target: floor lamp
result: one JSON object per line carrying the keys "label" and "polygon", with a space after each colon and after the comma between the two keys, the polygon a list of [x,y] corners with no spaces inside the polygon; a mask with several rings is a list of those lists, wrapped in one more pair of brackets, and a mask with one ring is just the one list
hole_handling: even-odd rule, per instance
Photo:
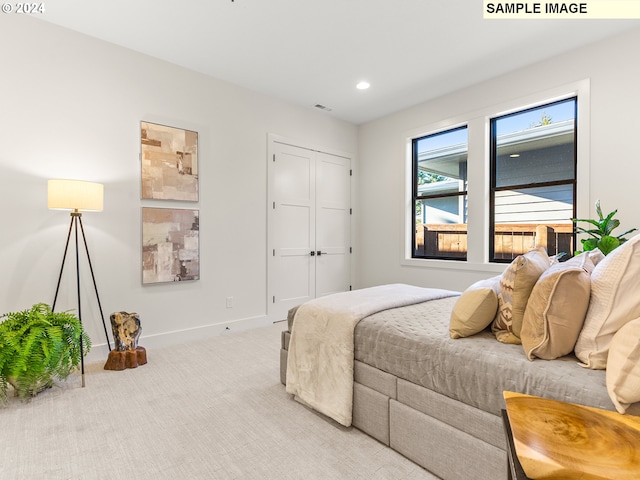
{"label": "floor lamp", "polygon": [[[75,241],[75,252],[78,318],[82,325],[81,294],[79,252],[79,230],[81,234],[87,257],[95,292],[109,350],[111,351],[110,343],[90,257],[82,222],[82,211],[103,211],[103,184],[74,180],[55,179],[48,181],[48,209],[56,209],[71,210],[71,218],[63,257],[51,311],[55,309],[69,245],[73,232]],[[80,336],[81,367],[82,387],[85,387],[84,355],[83,340]]]}

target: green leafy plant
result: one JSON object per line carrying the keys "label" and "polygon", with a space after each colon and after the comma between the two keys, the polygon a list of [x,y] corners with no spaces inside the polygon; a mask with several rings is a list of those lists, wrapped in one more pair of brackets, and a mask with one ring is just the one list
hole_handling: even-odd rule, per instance
{"label": "green leafy plant", "polygon": [[[81,361],[81,355],[86,355],[91,347],[90,339],[84,330],[80,321],[76,316],[68,312],[53,312],[47,304],[39,303],[26,310],[2,315],[0,326],[0,403],[6,403],[9,384],[13,386],[18,397],[26,399],[53,385],[54,380],[64,380],[77,368]],[[80,337],[83,343],[83,353],[80,348]]]}
{"label": "green leafy plant", "polygon": [[[600,205],[599,199],[596,203],[596,212],[598,216],[598,220],[588,219],[572,219],[576,227],[576,233],[582,233],[590,236],[581,240],[583,251],[590,251],[598,248],[605,256],[627,240],[625,236],[637,230],[636,228],[630,229],[619,235],[613,237],[612,231],[621,225],[618,219],[613,218],[618,210],[611,211],[608,215],[604,216]],[[579,222],[586,222],[596,228],[584,228],[576,225]],[[575,254],[582,253],[577,250]]]}

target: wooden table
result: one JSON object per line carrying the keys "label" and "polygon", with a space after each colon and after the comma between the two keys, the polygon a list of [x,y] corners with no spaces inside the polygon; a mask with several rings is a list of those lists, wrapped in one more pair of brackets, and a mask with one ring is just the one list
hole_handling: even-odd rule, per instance
{"label": "wooden table", "polygon": [[515,454],[526,476],[520,478],[540,479],[585,480],[613,479],[618,480],[640,480],[640,417],[619,414],[615,412],[510,392],[503,392],[506,404],[505,428],[510,427]]}
{"label": "wooden table", "polygon": [[526,475],[516,454],[512,431],[506,410],[501,410],[503,423],[507,440],[508,480],[531,480]]}

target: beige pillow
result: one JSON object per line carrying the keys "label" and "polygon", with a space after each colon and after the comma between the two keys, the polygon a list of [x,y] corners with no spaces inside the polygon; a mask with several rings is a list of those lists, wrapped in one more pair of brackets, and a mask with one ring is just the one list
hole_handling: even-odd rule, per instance
{"label": "beige pillow", "polygon": [[565,262],[553,265],[540,276],[531,293],[525,311],[521,333],[522,344],[527,357],[532,361],[535,357],[550,360],[572,353],[583,324],[589,304],[590,290],[590,274],[595,267],[589,254],[584,253]]}
{"label": "beige pillow", "polygon": [[450,337],[454,339],[466,337],[479,333],[492,323],[496,315],[498,304],[497,294],[500,281],[500,276],[496,276],[488,279],[479,281],[473,284],[464,291],[455,304],[452,311],[450,322]]}
{"label": "beige pillow", "polygon": [[539,247],[515,258],[501,276],[500,287],[498,298],[499,305],[497,315],[492,325],[492,330],[498,340],[504,343],[519,344],[523,318],[527,302],[534,285],[540,276],[550,266],[550,260],[544,248]]}
{"label": "beige pillow", "polygon": [[615,333],[625,324],[629,321],[640,316],[640,235],[636,235],[613,251],[597,264],[591,276],[591,298],[583,328],[578,338],[575,349],[576,356],[583,362],[584,366],[594,369],[605,369],[606,365],[609,345]]}
{"label": "beige pillow", "polygon": [[609,349],[606,373],[606,384],[608,393],[618,412],[624,414],[631,403],[640,402],[640,318],[636,318],[623,326],[612,338]]}

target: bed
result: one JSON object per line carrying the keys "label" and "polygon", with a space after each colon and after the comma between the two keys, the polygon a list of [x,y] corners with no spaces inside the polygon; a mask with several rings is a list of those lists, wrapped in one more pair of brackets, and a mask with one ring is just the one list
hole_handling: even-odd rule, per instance
{"label": "bed", "polygon": [[[584,361],[571,353],[552,360],[528,359],[522,345],[499,343],[489,327],[465,338],[452,339],[450,332],[452,312],[461,297],[453,295],[380,311],[362,318],[353,329],[353,382],[352,425],[405,456],[439,477],[445,479],[471,478],[493,480],[507,477],[506,443],[500,412],[504,408],[503,391],[511,391],[611,410],[618,408],[616,393],[607,375],[614,376],[609,370],[583,367]],[[637,320],[626,322],[635,327],[619,337],[637,336],[624,348],[616,347],[622,362],[630,361],[637,365],[640,324],[640,299],[630,303],[624,315]],[[292,332],[298,319],[293,310],[281,339],[281,382],[287,385],[287,363]],[[594,270],[589,279],[611,285],[608,264],[629,262],[621,253],[620,259],[603,261],[606,277]],[[624,399],[626,413],[640,415],[640,405],[634,397],[638,393],[634,383]],[[637,292],[639,279],[630,271]],[[640,253],[633,248],[632,257],[640,259]],[[626,369],[616,365],[615,371]],[[618,282],[631,281],[621,277]]]}

